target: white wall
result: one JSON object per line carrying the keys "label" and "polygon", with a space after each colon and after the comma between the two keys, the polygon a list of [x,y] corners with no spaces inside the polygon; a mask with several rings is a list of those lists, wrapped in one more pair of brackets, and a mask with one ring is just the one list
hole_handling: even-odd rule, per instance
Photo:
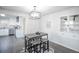
{"label": "white wall", "polygon": [[[79,7],[74,7],[72,8],[58,12],[54,13],[55,14],[52,13],[42,17],[40,24],[41,23],[40,27],[41,25],[41,31],[44,32],[48,33],[49,37],[49,40],[53,42],[57,43],[66,47],[74,50],[79,51],[79,34],[77,33],[61,32],[60,29],[60,17],[63,16],[67,16],[72,15],[79,14]],[[49,26],[48,28],[47,26],[48,22],[49,23],[48,27]]]}
{"label": "white wall", "polygon": [[34,32],[40,31],[40,19],[35,20],[29,19],[29,18],[28,16],[25,20],[25,30],[26,34],[32,33],[36,33]]}

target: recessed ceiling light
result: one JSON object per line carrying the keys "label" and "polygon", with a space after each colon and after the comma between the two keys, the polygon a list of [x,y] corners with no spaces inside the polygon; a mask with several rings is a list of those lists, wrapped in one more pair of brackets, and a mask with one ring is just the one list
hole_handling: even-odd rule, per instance
{"label": "recessed ceiling light", "polygon": [[5,14],[0,14],[0,16],[5,16]]}

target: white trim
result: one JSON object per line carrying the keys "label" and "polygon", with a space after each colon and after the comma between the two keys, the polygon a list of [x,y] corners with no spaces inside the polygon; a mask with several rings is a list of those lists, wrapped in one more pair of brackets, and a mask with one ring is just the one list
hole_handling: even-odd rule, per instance
{"label": "white trim", "polygon": [[50,41],[56,43],[62,46],[73,50],[79,52],[79,50],[74,48],[72,48],[63,44],[60,43],[55,41]]}

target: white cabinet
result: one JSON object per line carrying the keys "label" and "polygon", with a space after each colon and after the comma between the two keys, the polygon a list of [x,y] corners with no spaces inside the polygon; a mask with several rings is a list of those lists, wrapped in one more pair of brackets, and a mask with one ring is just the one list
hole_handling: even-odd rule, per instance
{"label": "white cabinet", "polygon": [[4,36],[9,35],[9,29],[0,29],[0,36]]}

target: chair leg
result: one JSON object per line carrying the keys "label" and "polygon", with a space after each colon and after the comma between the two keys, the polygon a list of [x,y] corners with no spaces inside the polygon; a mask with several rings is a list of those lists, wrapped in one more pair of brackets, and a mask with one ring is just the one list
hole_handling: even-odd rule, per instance
{"label": "chair leg", "polygon": [[42,43],[40,43],[40,54],[41,52],[41,47]]}
{"label": "chair leg", "polygon": [[25,51],[26,53],[27,45],[27,41],[25,39]]}
{"label": "chair leg", "polygon": [[26,51],[26,42],[25,44],[25,53]]}
{"label": "chair leg", "polygon": [[34,44],[34,54],[36,50],[36,46]]}
{"label": "chair leg", "polygon": [[45,43],[43,41],[43,54],[45,50]]}
{"label": "chair leg", "polygon": [[47,41],[47,49],[49,53],[49,41]]}

